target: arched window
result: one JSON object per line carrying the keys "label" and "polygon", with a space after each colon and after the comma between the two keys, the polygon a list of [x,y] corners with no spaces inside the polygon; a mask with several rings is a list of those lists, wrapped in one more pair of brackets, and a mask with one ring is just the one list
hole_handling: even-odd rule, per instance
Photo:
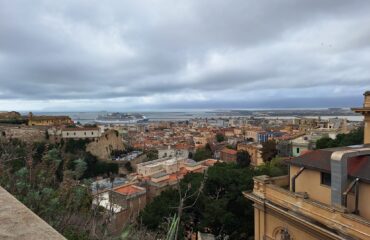
{"label": "arched window", "polygon": [[275,228],[274,235],[274,239],[277,240],[293,240],[293,238],[289,232],[287,228],[284,228],[280,227],[276,229]]}

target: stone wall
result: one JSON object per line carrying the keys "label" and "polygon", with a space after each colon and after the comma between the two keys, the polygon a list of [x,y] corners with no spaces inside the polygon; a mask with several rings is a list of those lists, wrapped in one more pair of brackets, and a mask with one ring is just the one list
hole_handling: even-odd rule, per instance
{"label": "stone wall", "polygon": [[20,202],[4,189],[0,187],[0,239],[6,239],[29,240],[47,240],[51,239],[58,240],[65,240],[65,238],[61,235],[49,225]]}
{"label": "stone wall", "polygon": [[0,125],[0,138],[13,139],[19,139],[26,142],[38,142],[45,141],[46,139],[46,133],[47,129],[42,127],[32,127],[21,125]]}

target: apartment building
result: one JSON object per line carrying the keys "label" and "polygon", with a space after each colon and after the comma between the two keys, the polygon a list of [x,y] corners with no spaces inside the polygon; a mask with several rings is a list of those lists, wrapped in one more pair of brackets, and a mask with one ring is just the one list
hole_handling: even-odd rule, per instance
{"label": "apartment building", "polygon": [[365,116],[365,133],[363,145],[334,148],[310,151],[288,161],[289,167],[289,175],[279,177],[259,176],[254,178],[254,186],[253,191],[243,193],[246,197],[254,202],[255,230],[255,240],[302,240],[361,240],[370,239],[370,207],[369,203],[370,193],[370,93],[366,91],[364,107],[352,109],[355,111],[361,113]]}
{"label": "apartment building", "polygon": [[173,157],[167,157],[169,158],[164,158],[143,163],[137,164],[137,173],[142,176],[145,177],[149,176],[162,172],[169,174],[179,171],[182,166],[183,166],[185,161],[186,161],[186,158],[177,159]]}
{"label": "apartment building", "polygon": [[150,202],[154,197],[159,195],[163,191],[169,188],[173,188],[177,187],[178,181],[182,179],[186,174],[194,172],[195,173],[202,173],[210,166],[212,166],[218,161],[213,159],[208,159],[203,161],[197,162],[193,160],[185,158],[164,158],[139,164],[137,164],[137,174],[136,178],[141,182],[141,185],[146,187],[147,191],[147,202]]}
{"label": "apartment building", "polygon": [[295,157],[299,156],[303,153],[308,152],[306,151],[313,150],[316,146],[316,142],[320,137],[321,136],[314,137],[311,135],[302,135],[304,136],[299,136],[291,140],[291,146],[292,150],[291,152],[293,157]]}

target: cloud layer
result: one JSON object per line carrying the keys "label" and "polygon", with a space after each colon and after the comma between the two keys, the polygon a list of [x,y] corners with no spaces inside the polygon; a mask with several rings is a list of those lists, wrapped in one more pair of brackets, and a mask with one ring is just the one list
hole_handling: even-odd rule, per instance
{"label": "cloud layer", "polygon": [[353,106],[362,104],[361,93],[370,88],[370,1],[322,1],[267,0],[257,1],[247,0],[200,0],[94,1],[89,0],[51,1],[13,1],[0,0],[0,109],[35,110],[128,110],[241,108]]}

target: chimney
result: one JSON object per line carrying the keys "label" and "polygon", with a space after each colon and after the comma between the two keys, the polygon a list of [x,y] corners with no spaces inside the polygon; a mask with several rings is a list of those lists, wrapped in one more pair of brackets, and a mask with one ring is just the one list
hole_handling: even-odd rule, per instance
{"label": "chimney", "polygon": [[366,155],[370,155],[370,148],[358,147],[359,148],[353,147],[353,149],[333,152],[331,156],[331,163],[330,161],[331,169],[331,200],[332,206],[338,207],[340,208],[344,207],[344,199],[343,194],[346,189],[348,185],[348,172],[347,167],[349,158]]}
{"label": "chimney", "polygon": [[363,108],[352,108],[352,112],[353,111],[357,113],[361,113],[364,117],[364,144],[370,144],[370,91],[366,91],[364,94],[364,101]]}
{"label": "chimney", "polygon": [[370,108],[370,91],[366,91],[364,94],[365,97],[364,102],[364,108]]}

